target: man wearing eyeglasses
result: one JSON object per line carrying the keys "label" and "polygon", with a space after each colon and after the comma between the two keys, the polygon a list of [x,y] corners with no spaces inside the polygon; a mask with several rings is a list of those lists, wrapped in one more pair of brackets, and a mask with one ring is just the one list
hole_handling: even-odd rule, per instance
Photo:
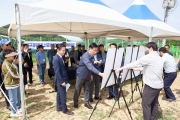
{"label": "man wearing eyeglasses", "polygon": [[74,94],[74,107],[77,108],[78,108],[78,97],[79,99],[81,89],[84,84],[84,92],[85,90],[84,97],[84,106],[88,108],[89,109],[93,109],[93,108],[89,103],[89,95],[90,87],[90,83],[93,79],[93,73],[102,77],[103,77],[103,73],[99,72],[94,66],[94,57],[97,53],[98,51],[98,47],[96,43],[92,43],[89,47],[89,51],[83,54],[82,58],[80,60],[79,65],[76,71],[77,76],[76,78],[76,82]]}
{"label": "man wearing eyeglasses", "polygon": [[[5,58],[4,58],[3,54],[5,49],[12,49],[11,46],[10,40],[9,42],[7,39],[2,39],[0,42],[2,51],[0,52],[0,87],[2,83],[2,91],[3,89],[4,93],[6,93],[7,98],[8,97],[8,93],[4,85],[3,80],[4,82],[4,77],[1,73],[2,73],[1,66],[4,61]],[[6,104],[6,108],[10,110],[10,106],[9,103],[5,97]]]}

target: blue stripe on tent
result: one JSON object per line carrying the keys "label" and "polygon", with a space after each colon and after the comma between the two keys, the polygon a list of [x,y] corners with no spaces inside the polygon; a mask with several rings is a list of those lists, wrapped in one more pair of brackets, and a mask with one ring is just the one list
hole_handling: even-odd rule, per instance
{"label": "blue stripe on tent", "polygon": [[[108,7],[108,6],[99,0],[80,0],[78,1],[90,2],[88,3],[93,3],[101,5]],[[92,7],[92,9],[93,9],[93,8]]]}
{"label": "blue stripe on tent", "polygon": [[129,18],[132,19],[136,19],[151,20],[156,20],[161,21],[156,15],[152,13],[146,5],[132,5],[129,9],[125,11],[123,15],[124,15]]}

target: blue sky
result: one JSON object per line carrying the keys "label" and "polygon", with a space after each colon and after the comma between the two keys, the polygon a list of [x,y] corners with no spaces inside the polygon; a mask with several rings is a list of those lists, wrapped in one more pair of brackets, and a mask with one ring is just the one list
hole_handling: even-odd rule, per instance
{"label": "blue sky", "polygon": [[[16,3],[18,1],[28,3],[37,2],[42,0],[0,0],[0,26],[7,24],[11,21],[12,17],[12,13],[14,8],[14,3]],[[110,7],[115,10],[121,13],[122,13],[127,10],[134,0],[100,0]],[[164,9],[162,8],[162,4],[163,0],[144,0],[144,1],[150,10],[155,14],[162,20],[163,20],[164,16]],[[168,24],[177,29],[180,30],[180,0],[177,0],[179,4],[178,3],[177,8],[170,12],[170,16],[168,18]]]}

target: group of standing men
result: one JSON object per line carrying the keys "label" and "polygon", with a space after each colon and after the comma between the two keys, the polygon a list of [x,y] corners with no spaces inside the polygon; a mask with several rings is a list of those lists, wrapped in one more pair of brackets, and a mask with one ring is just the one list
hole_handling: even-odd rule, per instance
{"label": "group of standing men", "polygon": [[[32,55],[27,44],[23,44],[21,47],[21,52],[20,50],[19,55],[11,44],[11,42],[6,39],[2,39],[0,42],[1,51],[0,54],[0,83],[1,91],[5,97],[6,104],[6,108],[10,110],[11,110],[11,117],[16,117],[18,116],[16,113],[15,109],[20,109],[20,99],[19,80],[19,74],[18,69],[19,63],[17,62],[18,60],[18,56],[21,55],[22,57],[22,65],[24,78],[23,76],[24,84],[24,86],[28,87],[28,85],[29,85],[33,85],[32,76],[32,70],[33,64],[32,59]],[[27,79],[27,71],[29,74],[29,84],[28,84]],[[11,107],[9,102],[10,100],[12,106]],[[8,100],[9,98],[9,101]]]}

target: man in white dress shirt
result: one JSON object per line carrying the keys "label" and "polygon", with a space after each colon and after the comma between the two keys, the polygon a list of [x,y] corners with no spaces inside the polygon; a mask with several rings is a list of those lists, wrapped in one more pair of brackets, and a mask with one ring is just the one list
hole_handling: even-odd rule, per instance
{"label": "man in white dress shirt", "polygon": [[166,95],[164,99],[163,97],[163,100],[167,100],[167,101],[171,102],[175,100],[176,100],[176,99],[170,87],[176,78],[177,76],[176,67],[176,63],[174,57],[167,53],[167,50],[163,47],[159,49],[159,51],[160,57],[161,55],[164,61],[164,90]]}
{"label": "man in white dress shirt", "polygon": [[163,87],[163,81],[162,77],[163,73],[163,68],[164,62],[162,58],[163,57],[160,57],[157,51],[158,49],[157,44],[154,42],[150,42],[146,44],[146,54],[147,52],[150,53],[144,56],[140,59],[136,61],[126,65],[125,66],[118,69],[117,70],[118,73],[124,69],[129,69],[141,67],[143,66],[143,82],[144,80],[145,85],[142,96],[142,100],[143,116],[144,120],[157,120],[158,114],[158,97],[160,92]]}

